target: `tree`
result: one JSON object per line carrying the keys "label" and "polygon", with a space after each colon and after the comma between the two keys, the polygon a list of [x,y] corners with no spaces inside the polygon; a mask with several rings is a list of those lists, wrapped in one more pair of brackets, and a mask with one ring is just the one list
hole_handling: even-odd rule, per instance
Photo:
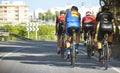
{"label": "tree", "polygon": [[40,20],[44,20],[43,17],[44,19],[44,14],[43,13],[39,13],[39,18]]}
{"label": "tree", "polygon": [[46,13],[46,16],[45,17],[46,21],[52,20],[52,15],[53,15],[49,9]]}

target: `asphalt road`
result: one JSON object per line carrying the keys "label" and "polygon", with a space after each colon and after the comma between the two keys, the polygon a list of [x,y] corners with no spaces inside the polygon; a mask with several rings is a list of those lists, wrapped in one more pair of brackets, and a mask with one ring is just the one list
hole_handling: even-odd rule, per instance
{"label": "asphalt road", "polygon": [[115,60],[111,59],[108,70],[104,70],[104,68],[100,62],[98,62],[98,57],[96,52],[96,56],[94,56],[90,59],[86,56],[85,47],[80,42],[79,53],[77,56],[77,58],[76,63],[74,69],[72,66],[71,68],[70,62],[69,60],[63,59],[57,53],[56,54],[57,50],[56,42],[52,41],[8,41],[6,42],[0,42],[0,73],[120,73],[120,62]]}

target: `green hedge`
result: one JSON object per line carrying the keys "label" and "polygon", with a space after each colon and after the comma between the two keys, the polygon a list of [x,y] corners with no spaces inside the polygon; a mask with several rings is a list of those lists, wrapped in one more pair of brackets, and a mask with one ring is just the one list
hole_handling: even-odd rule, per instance
{"label": "green hedge", "polygon": [[[49,25],[39,25],[38,27],[39,29],[37,33],[38,35],[38,40],[55,40],[56,38],[56,36],[54,34],[55,26]],[[20,24],[18,25],[13,26],[11,25],[0,26],[0,29],[4,29],[8,30],[9,33],[16,34],[24,37],[28,37],[28,31],[26,31],[26,26],[21,25]],[[36,38],[36,31],[30,31],[30,39],[31,39],[35,40]],[[7,38],[9,38],[8,36]]]}

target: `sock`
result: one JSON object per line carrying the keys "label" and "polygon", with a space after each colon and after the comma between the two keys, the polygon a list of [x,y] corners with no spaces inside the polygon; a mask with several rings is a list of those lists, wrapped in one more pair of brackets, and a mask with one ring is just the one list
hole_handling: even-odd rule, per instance
{"label": "sock", "polygon": [[75,49],[77,49],[78,51],[79,44],[75,44]]}
{"label": "sock", "polygon": [[67,48],[66,51],[67,54],[70,54],[70,48]]}

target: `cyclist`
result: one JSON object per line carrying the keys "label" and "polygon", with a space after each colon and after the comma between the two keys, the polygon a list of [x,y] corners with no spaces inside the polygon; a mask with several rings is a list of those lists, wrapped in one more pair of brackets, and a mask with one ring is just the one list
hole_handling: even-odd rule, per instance
{"label": "cyclist", "polygon": [[111,48],[113,37],[113,22],[114,18],[113,20],[113,15],[109,10],[109,6],[108,5],[104,5],[104,7],[103,5],[101,11],[97,14],[96,18],[97,22],[101,23],[100,24],[99,27],[98,36],[97,41],[98,39],[97,43],[99,55],[99,60],[100,62],[102,58],[101,57],[101,52],[102,48],[101,43],[103,42],[101,42],[104,37],[105,34],[108,33],[108,44]]}
{"label": "cyclist", "polygon": [[70,57],[70,43],[71,37],[73,33],[72,34],[72,29],[75,28],[76,30],[75,29],[76,35],[76,44],[75,45],[76,53],[78,53],[78,49],[80,40],[80,23],[81,17],[79,11],[78,13],[78,8],[76,6],[72,6],[70,10],[66,13],[65,22],[65,29],[63,30],[66,30],[66,45],[67,59],[71,58]]}
{"label": "cyclist", "polygon": [[60,40],[62,34],[64,23],[66,11],[62,10],[61,9],[60,14],[61,15],[57,16],[55,29],[56,29],[57,40],[58,52],[56,53],[60,54],[60,50],[62,46],[60,45],[62,44]]}
{"label": "cyclist", "polygon": [[[84,45],[86,45],[86,41],[87,37],[86,33],[89,31],[90,31],[91,37],[92,46],[92,50],[94,50],[94,41],[96,28],[96,18],[92,15],[91,11],[87,11],[86,14],[87,15],[82,18],[82,31],[84,31]],[[92,52],[92,55],[94,55],[94,52]]]}

